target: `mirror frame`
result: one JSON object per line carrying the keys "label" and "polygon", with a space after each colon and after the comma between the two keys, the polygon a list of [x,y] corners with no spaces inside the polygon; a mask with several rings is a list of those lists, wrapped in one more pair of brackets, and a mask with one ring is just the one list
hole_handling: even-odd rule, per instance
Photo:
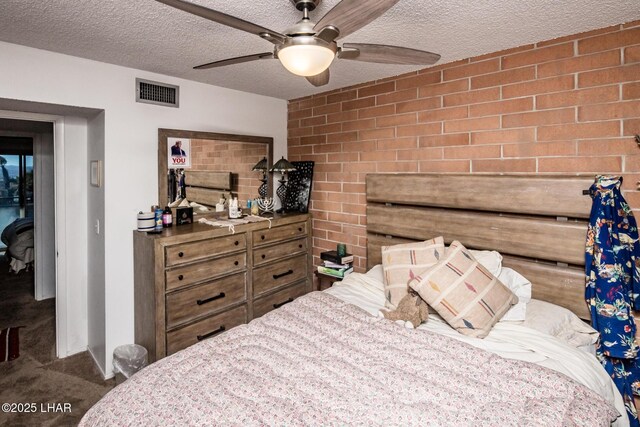
{"label": "mirror frame", "polygon": [[[165,206],[168,191],[167,176],[168,167],[167,154],[167,138],[174,138],[200,139],[211,140],[233,141],[246,143],[263,144],[267,145],[268,151],[267,161],[269,169],[273,164],[273,138],[269,137],[246,135],[217,133],[211,132],[158,128],[158,201],[160,206]],[[273,178],[271,173],[267,172],[268,194],[273,195]],[[256,188],[256,195],[259,185],[257,183]],[[259,181],[258,177],[255,181]]]}

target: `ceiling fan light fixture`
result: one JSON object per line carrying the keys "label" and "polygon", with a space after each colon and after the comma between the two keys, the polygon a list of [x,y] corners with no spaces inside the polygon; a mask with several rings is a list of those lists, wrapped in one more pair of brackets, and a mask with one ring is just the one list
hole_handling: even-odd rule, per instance
{"label": "ceiling fan light fixture", "polygon": [[283,45],[277,52],[278,59],[287,70],[296,75],[306,77],[315,76],[325,71],[331,64],[335,57],[336,50],[335,43],[325,43],[314,38],[314,37],[293,37],[290,43]]}

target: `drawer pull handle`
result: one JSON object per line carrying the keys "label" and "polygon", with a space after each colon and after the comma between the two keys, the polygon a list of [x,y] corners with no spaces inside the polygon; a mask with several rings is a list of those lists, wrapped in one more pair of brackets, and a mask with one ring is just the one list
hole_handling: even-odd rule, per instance
{"label": "drawer pull handle", "polygon": [[300,226],[298,229],[299,232],[302,232],[303,230],[302,226],[301,228]]}
{"label": "drawer pull handle", "polygon": [[183,252],[179,252],[178,255],[181,259],[184,255],[184,253]]}
{"label": "drawer pull handle", "polygon": [[236,260],[234,263],[235,266],[238,266],[239,265],[239,261]]}
{"label": "drawer pull handle", "polygon": [[223,292],[221,292],[221,293],[215,296],[202,300],[198,299],[197,302],[198,305],[202,305],[225,297],[225,293]]}
{"label": "drawer pull handle", "polygon": [[200,341],[211,337],[215,335],[225,331],[225,326],[223,325],[217,329],[203,335],[197,335],[197,340]]}
{"label": "drawer pull handle", "polygon": [[265,239],[265,235],[261,235],[261,240],[264,240]]}
{"label": "drawer pull handle", "polygon": [[294,271],[290,269],[290,270],[287,271],[283,273],[279,274],[275,274],[273,275],[273,279],[280,279],[278,278],[284,277],[288,275],[293,274]]}
{"label": "drawer pull handle", "polygon": [[239,245],[239,241],[236,240],[234,243],[236,247],[237,246]]}
{"label": "drawer pull handle", "polygon": [[283,306],[284,305],[293,302],[293,298],[290,298],[285,301],[281,303],[279,303],[273,304],[273,308],[277,308],[276,309]]}
{"label": "drawer pull handle", "polygon": [[184,277],[183,275],[179,275],[178,278],[178,280],[182,281]]}
{"label": "drawer pull handle", "polygon": [[265,259],[266,257],[265,253],[264,255],[263,253],[261,256],[262,259]]}
{"label": "drawer pull handle", "polygon": [[303,245],[301,244],[297,245],[300,247],[298,248],[303,248]]}

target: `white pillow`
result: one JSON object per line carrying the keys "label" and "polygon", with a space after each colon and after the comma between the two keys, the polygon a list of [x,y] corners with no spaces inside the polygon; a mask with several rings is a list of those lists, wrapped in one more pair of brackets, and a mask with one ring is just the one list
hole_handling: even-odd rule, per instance
{"label": "white pillow", "polygon": [[[498,278],[502,281],[499,277],[501,273],[502,269],[502,260],[503,258],[499,252],[495,251],[487,251],[471,250],[469,251],[476,260],[492,274]],[[502,282],[506,285],[506,283]]]}
{"label": "white pillow", "polygon": [[578,318],[574,313],[567,309],[553,304],[538,300],[532,299],[528,305],[527,310],[526,318],[521,325],[553,336],[565,342],[574,347],[581,347],[595,344],[598,338],[599,333],[585,322]]}
{"label": "white pillow", "polygon": [[365,275],[373,280],[378,288],[384,292],[384,272],[382,264],[377,264],[367,272]]}
{"label": "white pillow", "polygon": [[497,276],[499,280],[511,290],[518,298],[518,303],[511,308],[501,319],[500,321],[523,321],[526,319],[527,305],[531,300],[532,285],[530,281],[516,271],[507,267],[503,267],[499,275]]}

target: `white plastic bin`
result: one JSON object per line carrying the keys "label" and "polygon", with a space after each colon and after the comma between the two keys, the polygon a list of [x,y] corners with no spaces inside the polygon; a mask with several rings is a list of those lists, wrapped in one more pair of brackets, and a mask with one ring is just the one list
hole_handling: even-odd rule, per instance
{"label": "white plastic bin", "polygon": [[113,366],[116,379],[116,384],[120,384],[143,368],[148,365],[148,354],[146,349],[142,346],[135,344],[127,344],[116,348],[113,353]]}

